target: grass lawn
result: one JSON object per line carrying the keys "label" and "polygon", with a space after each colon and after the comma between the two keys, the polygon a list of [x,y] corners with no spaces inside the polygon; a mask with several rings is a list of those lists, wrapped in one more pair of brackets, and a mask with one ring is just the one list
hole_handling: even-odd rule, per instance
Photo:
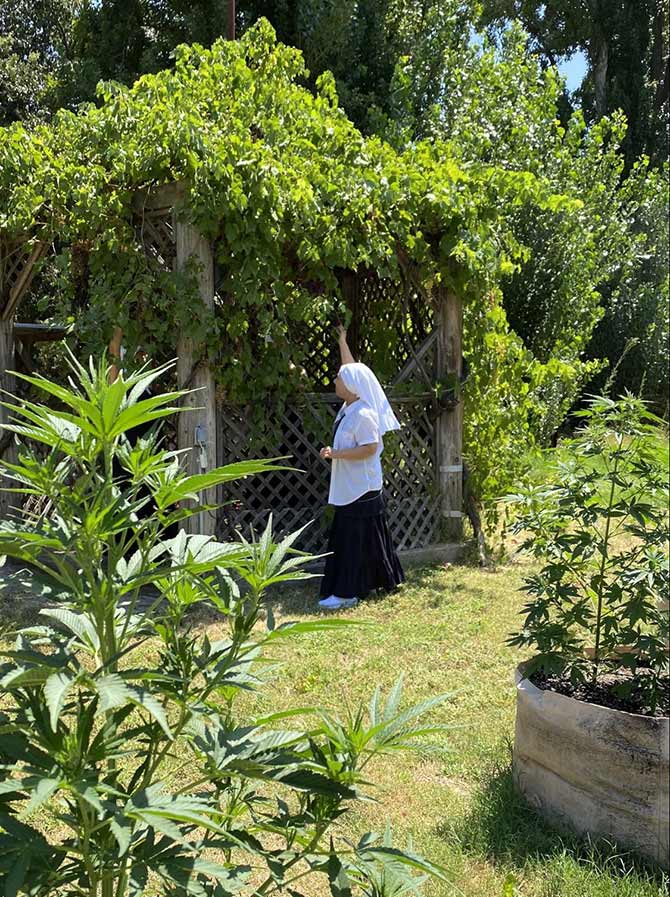
{"label": "grass lawn", "polygon": [[[345,835],[382,830],[390,821],[399,847],[411,836],[415,850],[446,868],[454,886],[432,881],[426,887],[427,897],[461,894],[471,897],[652,897],[669,893],[668,878],[648,870],[606,845],[589,846],[554,832],[514,795],[509,771],[514,718],[513,671],[521,656],[504,644],[508,632],[515,626],[522,598],[517,590],[525,567],[518,565],[501,566],[492,573],[465,566],[410,571],[408,584],[395,595],[343,613],[351,621],[364,624],[345,633],[322,633],[298,636],[274,650],[273,658],[281,662],[274,683],[263,693],[244,699],[250,712],[257,714],[293,707],[318,705],[342,711],[368,700],[378,682],[387,692],[401,671],[405,674],[405,703],[415,702],[445,691],[458,693],[433,714],[433,720],[460,725],[446,736],[443,750],[383,758],[369,770],[379,802],[360,803],[342,821]],[[317,611],[312,589],[290,588],[273,600],[277,619],[310,619]],[[0,612],[4,620],[35,618],[26,596],[0,594]],[[327,888],[305,886],[307,897],[327,897]],[[202,623],[216,633],[221,623]]]}
{"label": "grass lawn", "polygon": [[[371,773],[380,803],[360,804],[348,818],[345,827],[356,833],[382,829],[390,821],[400,846],[411,835],[416,850],[447,868],[456,888],[432,882],[425,891],[433,897],[461,893],[471,897],[647,897],[668,893],[668,878],[648,872],[607,845],[589,846],[559,835],[546,825],[513,793],[510,770],[515,701],[513,670],[522,656],[505,645],[506,635],[515,625],[522,598],[517,590],[524,568],[514,564],[489,572],[463,566],[412,571],[402,592],[344,613],[349,620],[368,624],[346,633],[302,635],[283,647],[283,664],[273,689],[260,699],[259,710],[268,711],[308,704],[342,709],[367,700],[378,682],[387,692],[401,671],[405,674],[406,702],[415,702],[445,691],[458,692],[450,703],[433,714],[437,720],[462,726],[445,737],[445,751],[415,755],[401,754],[378,761]],[[280,618],[305,619],[315,614],[312,594],[292,592],[275,607]]]}

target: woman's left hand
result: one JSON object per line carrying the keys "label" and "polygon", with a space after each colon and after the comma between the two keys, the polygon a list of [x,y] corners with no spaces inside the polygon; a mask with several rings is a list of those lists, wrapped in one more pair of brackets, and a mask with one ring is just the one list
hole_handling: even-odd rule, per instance
{"label": "woman's left hand", "polygon": [[333,456],[333,450],[331,446],[326,446],[320,450],[320,457],[325,460],[332,460]]}

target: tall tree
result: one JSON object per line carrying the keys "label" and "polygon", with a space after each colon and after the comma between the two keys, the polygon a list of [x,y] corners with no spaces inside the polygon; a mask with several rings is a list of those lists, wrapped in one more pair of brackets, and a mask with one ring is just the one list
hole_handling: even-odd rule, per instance
{"label": "tall tree", "polygon": [[588,121],[595,121],[622,108],[628,121],[628,131],[624,147],[628,168],[641,153],[646,153],[658,164],[668,156],[668,20],[666,0],[550,0],[546,3],[535,0],[485,0],[483,22],[495,28],[505,28],[510,19],[520,20],[529,35],[532,48],[553,66],[563,57],[582,50],[588,61],[587,74],[578,93]]}
{"label": "tall tree", "polygon": [[[368,131],[374,128],[374,110],[389,111],[390,87],[399,53],[395,36],[389,25],[395,0],[266,0],[238,0],[238,17],[243,31],[263,16],[273,24],[281,41],[302,50],[313,80],[327,69],[334,74],[340,100],[348,115],[361,129]],[[419,5],[430,5],[424,0]]]}
{"label": "tall tree", "polygon": [[181,43],[199,43],[208,46],[226,31],[227,0],[34,0],[2,0],[0,7],[0,125],[16,120],[46,117],[60,107],[73,108],[82,102],[94,100],[97,82],[112,79],[129,85],[142,74],[171,66],[174,48]]}
{"label": "tall tree", "polygon": [[[100,79],[112,79],[129,84],[142,74],[170,66],[174,48],[180,43],[200,43],[208,47],[217,37],[225,36],[228,0],[41,0],[4,0],[0,17],[0,82],[8,99],[0,108],[4,122],[26,117],[32,110],[50,110],[94,99],[96,84]],[[397,64],[418,50],[426,64],[423,81],[425,102],[435,97],[432,85],[439,85],[445,43],[453,43],[454,20],[458,19],[467,31],[473,20],[470,0],[444,3],[431,0],[237,0],[237,22],[240,35],[263,16],[272,23],[281,41],[302,50],[313,81],[327,69],[334,74],[341,104],[358,127],[369,133],[377,128],[381,115],[392,115],[395,99],[392,83]],[[33,83],[38,73],[42,82]]]}
{"label": "tall tree", "polygon": [[66,82],[71,88],[75,80],[74,71],[81,49],[77,44],[76,25],[85,5],[79,0],[4,0],[0,5],[0,124],[7,124],[15,120],[31,120],[43,117],[48,111],[61,105],[60,86]]}

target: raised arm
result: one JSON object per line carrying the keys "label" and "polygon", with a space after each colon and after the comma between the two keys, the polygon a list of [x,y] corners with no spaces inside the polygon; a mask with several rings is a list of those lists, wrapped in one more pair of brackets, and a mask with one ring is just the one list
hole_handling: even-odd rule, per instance
{"label": "raised arm", "polygon": [[341,325],[338,325],[338,341],[342,365],[347,364],[354,363],[355,361],[347,342],[347,332],[345,327]]}

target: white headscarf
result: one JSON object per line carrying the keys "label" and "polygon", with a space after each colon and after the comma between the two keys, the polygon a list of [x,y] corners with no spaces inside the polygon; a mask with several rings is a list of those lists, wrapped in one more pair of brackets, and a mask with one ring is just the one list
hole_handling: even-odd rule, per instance
{"label": "white headscarf", "polygon": [[361,363],[352,363],[341,366],[339,373],[346,388],[357,396],[376,413],[379,421],[379,428],[382,435],[387,432],[400,429],[400,425],[393,411],[386,395],[374,373],[365,365]]}

